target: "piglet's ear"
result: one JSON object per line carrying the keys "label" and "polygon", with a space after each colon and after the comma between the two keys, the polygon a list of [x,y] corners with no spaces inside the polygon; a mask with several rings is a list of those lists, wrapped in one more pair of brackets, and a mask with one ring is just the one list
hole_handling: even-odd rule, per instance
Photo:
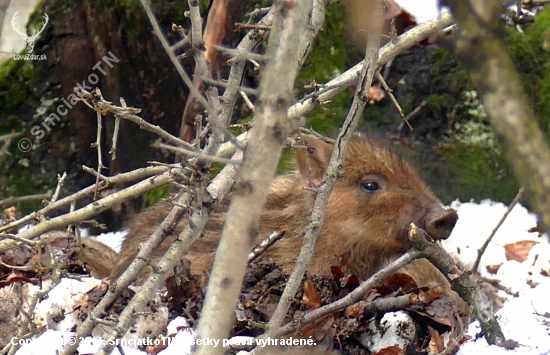
{"label": "piglet's ear", "polygon": [[308,135],[303,135],[295,138],[297,142],[306,148],[297,148],[295,151],[295,156],[299,171],[302,177],[316,187],[318,187],[322,184],[329,162],[333,149],[333,145],[326,142],[314,136]]}

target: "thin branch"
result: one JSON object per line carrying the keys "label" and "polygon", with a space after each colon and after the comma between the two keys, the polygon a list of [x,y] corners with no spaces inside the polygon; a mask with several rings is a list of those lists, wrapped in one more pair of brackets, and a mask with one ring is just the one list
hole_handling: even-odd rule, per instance
{"label": "thin branch", "polygon": [[[113,133],[112,146],[110,152],[112,161],[116,160],[116,154],[117,144],[120,126],[121,117],[119,115],[115,115],[115,124]],[[124,98],[120,97],[120,100],[122,108],[127,108],[127,106],[126,102]]]}
{"label": "thin branch", "polygon": [[51,198],[49,203],[53,203],[56,202],[60,194],[62,188],[67,177],[67,173],[65,172],[61,175],[62,176],[58,175],[58,183],[56,187],[55,191]]}
{"label": "thin branch", "polygon": [[279,240],[285,235],[285,231],[274,231],[251,251],[248,256],[247,259],[248,263],[249,263],[255,259],[263,253],[272,245]]}
{"label": "thin branch", "polygon": [[311,129],[308,129],[304,127],[300,127],[297,131],[305,134],[312,135],[326,142],[331,144],[335,144],[336,141],[335,140],[324,136]]}
{"label": "thin branch", "polygon": [[50,198],[51,194],[47,193],[41,193],[43,194],[39,194],[29,195],[25,196],[11,197],[1,200],[0,201],[0,206],[12,204],[20,202],[39,200],[47,199]]}
{"label": "thin branch", "polygon": [[[167,54],[172,62],[178,73],[191,92],[199,101],[210,113],[210,114],[215,115],[216,113],[208,102],[200,93],[195,87],[179,61],[176,56],[159,26],[153,13],[149,3],[147,0],[141,0],[142,6],[143,6],[156,34],[164,49]],[[202,38],[198,39],[196,37],[192,39],[193,41],[202,40]]]}
{"label": "thin branch", "polygon": [[254,112],[254,105],[248,97],[244,91],[239,91],[239,92],[241,96],[245,102],[248,108],[253,112]]}
{"label": "thin branch", "polygon": [[269,31],[271,30],[271,26],[255,24],[235,23],[236,31],[240,31],[249,29],[258,30],[262,30]]}
{"label": "thin branch", "polygon": [[405,116],[402,109],[393,94],[393,90],[391,90],[382,76],[378,70],[376,74],[378,79],[382,84],[385,90],[394,104],[403,120],[404,123],[406,123],[410,130],[413,131],[412,127]]}
{"label": "thin branch", "polygon": [[[97,156],[98,162],[97,169],[98,173],[100,173],[102,168],[104,167],[102,163],[102,152],[101,145],[102,123],[102,114],[100,111],[96,111],[97,125],[97,129],[95,146],[97,151]],[[94,192],[94,196],[93,199],[94,201],[98,199],[99,195],[99,174],[96,179],[96,188]]]}
{"label": "thin branch", "polygon": [[288,334],[299,331],[302,327],[324,317],[325,316],[341,310],[357,302],[370,290],[383,282],[389,276],[393,274],[403,267],[409,264],[414,260],[425,257],[425,253],[417,250],[411,250],[405,254],[389,264],[381,270],[377,272],[365,281],[360,284],[360,286],[342,298],[336,301],[306,313],[299,321],[292,321],[279,329],[273,334],[277,337],[281,337]]}
{"label": "thin branch", "polygon": [[398,129],[399,134],[404,126],[405,122],[409,123],[409,121],[413,118],[427,105],[427,101],[425,100],[423,100],[413,111],[406,116],[404,121],[403,121],[399,124]]}
{"label": "thin branch", "polygon": [[264,62],[267,61],[267,57],[263,54],[259,54],[252,52],[247,52],[242,50],[224,47],[222,46],[217,45],[213,47],[219,51],[227,53],[231,55],[236,59],[241,60],[251,60],[249,59],[255,60],[260,62]]}
{"label": "thin branch", "polygon": [[193,156],[204,160],[212,162],[216,162],[226,164],[240,164],[240,161],[232,161],[232,160],[210,155],[204,153],[186,149],[184,148],[176,147],[164,144],[159,142],[156,142],[150,146],[155,148],[164,149],[172,151],[179,153],[182,153],[189,156]]}
{"label": "thin branch", "polygon": [[131,107],[121,107],[114,105],[110,102],[103,99],[101,91],[97,89],[92,93],[85,90],[81,87],[76,86],[74,90],[77,95],[83,99],[83,102],[87,103],[89,107],[94,110],[98,110],[104,113],[110,112],[119,117],[135,123],[140,126],[140,128],[151,132],[170,143],[180,146],[191,148],[193,148],[193,146],[186,142],[174,136],[157,126],[151,124],[135,114],[140,112],[142,110]]}
{"label": "thin branch", "polygon": [[[224,87],[228,87],[231,85],[223,81],[215,80],[210,78],[204,77],[201,76],[200,78],[203,82],[207,83]],[[249,94],[256,95],[258,95],[258,90],[256,89],[246,87],[242,86],[238,86],[239,91],[243,91]]]}
{"label": "thin branch", "polygon": [[472,270],[477,273],[479,266],[481,258],[489,244],[502,224],[503,224],[507,217],[522,197],[524,192],[524,188],[522,186],[515,197],[511,202],[508,207],[506,211],[489,236],[482,246],[477,250],[478,254],[473,267]]}

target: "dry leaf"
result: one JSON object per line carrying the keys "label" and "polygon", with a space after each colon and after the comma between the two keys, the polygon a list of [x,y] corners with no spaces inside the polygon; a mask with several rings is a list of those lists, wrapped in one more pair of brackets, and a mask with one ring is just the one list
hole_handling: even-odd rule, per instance
{"label": "dry leaf", "polygon": [[405,354],[405,351],[399,347],[397,346],[391,346],[382,349],[379,351],[373,354],[374,355],[401,355]]}
{"label": "dry leaf", "polygon": [[356,303],[347,307],[344,312],[344,316],[347,318],[354,318],[358,320],[362,319],[362,318],[364,314],[364,309],[369,306],[371,302],[364,301],[360,301]]}
{"label": "dry leaf", "polygon": [[377,288],[377,292],[383,295],[388,295],[400,289],[406,293],[410,293],[414,290],[418,288],[416,283],[413,278],[409,275],[404,273],[395,273],[385,279],[383,283]]}
{"label": "dry leaf", "polygon": [[435,353],[439,353],[443,351],[444,349],[444,343],[443,339],[437,330],[429,326],[428,325],[428,329],[431,336],[431,339],[428,347],[431,352]]}
{"label": "dry leaf", "polygon": [[441,288],[432,288],[425,291],[421,289],[419,293],[420,299],[427,303],[431,303],[442,295],[443,291]]}
{"label": "dry leaf", "polygon": [[304,281],[304,290],[302,300],[302,304],[309,308],[314,308],[312,309],[319,308],[321,305],[321,301],[319,296],[312,282],[308,281]]}
{"label": "dry leaf", "polygon": [[386,95],[385,90],[381,88],[380,84],[375,84],[370,87],[369,92],[369,102],[371,105],[375,103],[379,102],[385,99]]}
{"label": "dry leaf", "polygon": [[486,266],[486,270],[491,274],[496,274],[501,266],[502,266],[502,262],[501,264],[489,265]]}
{"label": "dry leaf", "polygon": [[539,243],[535,241],[523,240],[525,241],[521,241],[511,244],[506,244],[504,248],[505,248],[505,253],[507,260],[514,260],[520,262],[520,263],[526,260],[531,249],[535,244]]}
{"label": "dry leaf", "polygon": [[330,314],[320,319],[307,325],[302,328],[298,334],[292,334],[287,337],[291,337],[299,339],[307,339],[311,338],[318,342],[324,339],[330,330],[334,322],[334,318],[332,314]]}

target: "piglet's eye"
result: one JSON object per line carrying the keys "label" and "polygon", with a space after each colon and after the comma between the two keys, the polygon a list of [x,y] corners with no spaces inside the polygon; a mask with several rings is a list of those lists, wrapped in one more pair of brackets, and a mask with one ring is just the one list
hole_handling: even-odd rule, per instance
{"label": "piglet's eye", "polygon": [[376,191],[381,189],[380,185],[377,183],[373,181],[366,181],[361,183],[361,187],[365,190],[371,192]]}

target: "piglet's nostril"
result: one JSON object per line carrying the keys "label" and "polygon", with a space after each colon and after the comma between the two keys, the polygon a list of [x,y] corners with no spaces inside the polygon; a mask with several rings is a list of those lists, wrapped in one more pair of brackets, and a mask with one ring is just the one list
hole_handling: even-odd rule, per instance
{"label": "piglet's nostril", "polygon": [[442,209],[432,214],[428,217],[426,228],[427,226],[427,231],[430,236],[435,239],[447,239],[450,235],[458,219],[458,215],[454,209],[448,209],[446,210]]}

